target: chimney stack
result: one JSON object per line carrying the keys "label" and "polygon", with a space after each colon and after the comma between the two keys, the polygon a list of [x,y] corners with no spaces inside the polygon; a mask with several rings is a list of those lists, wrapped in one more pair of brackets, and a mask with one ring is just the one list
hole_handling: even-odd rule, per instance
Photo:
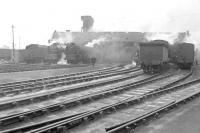
{"label": "chimney stack", "polygon": [[81,19],[83,23],[83,25],[81,29],[82,32],[87,32],[91,30],[93,26],[94,20],[91,16],[81,16]]}

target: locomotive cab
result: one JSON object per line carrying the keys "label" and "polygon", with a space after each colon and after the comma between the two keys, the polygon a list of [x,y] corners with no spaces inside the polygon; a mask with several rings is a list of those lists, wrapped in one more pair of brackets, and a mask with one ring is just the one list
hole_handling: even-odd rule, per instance
{"label": "locomotive cab", "polygon": [[184,69],[190,69],[192,66],[194,62],[194,44],[188,43],[177,43],[179,44],[175,44],[174,43],[175,47],[173,47],[173,51],[171,57],[172,58],[174,59],[174,63],[178,65],[179,68]]}

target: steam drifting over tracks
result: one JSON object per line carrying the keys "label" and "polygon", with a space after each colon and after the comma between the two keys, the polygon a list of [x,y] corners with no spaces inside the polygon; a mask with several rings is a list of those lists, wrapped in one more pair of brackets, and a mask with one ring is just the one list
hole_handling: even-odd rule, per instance
{"label": "steam drifting over tracks", "polygon": [[117,67],[117,68],[102,70],[91,72],[85,72],[73,74],[47,78],[32,80],[22,82],[18,82],[9,84],[4,84],[0,85],[0,95],[1,97],[9,95],[17,95],[23,93],[25,93],[46,89],[44,90],[49,89],[57,87],[63,86],[80,83],[82,82],[95,80],[118,75],[127,73],[139,70],[139,68],[129,69],[121,69]]}
{"label": "steam drifting over tracks", "polygon": [[[134,84],[130,84],[123,87],[120,87],[116,89],[112,89],[112,90],[105,92],[101,92],[106,94],[98,94],[91,96],[88,97],[86,101],[89,99],[92,99],[88,101],[90,101],[101,98],[98,96],[104,96],[104,97],[106,101],[106,99],[110,102],[103,102],[102,104],[98,104],[96,103],[92,104],[99,105],[91,110],[90,111],[91,107],[88,111],[80,111],[82,112],[76,114],[76,116],[62,116],[61,118],[57,118],[48,122],[48,124],[52,123],[52,125],[36,130],[33,132],[43,131],[44,128],[44,131],[56,130],[64,125],[67,125],[67,128],[70,128],[85,121],[87,121],[91,118],[92,119],[98,118],[99,115],[103,113],[103,114],[107,112],[111,112],[118,108],[118,107],[126,105],[127,106],[129,102],[127,102],[128,100],[133,99],[133,96],[136,99],[135,102],[139,102],[137,97],[145,94],[155,90],[155,85],[154,88],[146,90],[143,88],[142,90],[144,91],[139,91],[139,87],[136,91],[130,89],[140,86],[142,86],[145,84],[155,82],[170,76],[170,75],[165,76],[157,77],[158,78],[154,77],[153,79],[143,80],[143,82],[141,82]],[[14,130],[16,131],[20,131],[24,132],[32,128],[36,128],[35,126],[39,124],[40,123],[32,123],[32,126],[27,127],[25,127],[29,125],[24,125],[24,128],[18,129],[20,128]],[[177,78],[177,76],[173,77],[176,79],[176,82],[182,80],[188,76],[180,76],[180,74]],[[164,83],[163,88],[168,87],[173,84],[176,83],[171,81],[170,84],[168,80],[168,84],[166,81],[165,84]],[[84,100],[83,99],[79,99],[79,103],[83,104],[84,102]],[[68,107],[67,104],[63,105],[64,107]],[[42,123],[44,124],[43,126],[47,124],[46,122]],[[123,92],[125,92],[128,91],[125,95]],[[65,115],[66,113],[69,115],[69,112],[66,112]],[[124,94],[125,97],[121,96]],[[64,121],[60,121],[59,123],[59,120],[63,120]],[[58,123],[53,123],[53,121],[56,122]],[[109,96],[110,97],[106,98],[105,97]],[[133,91],[131,94],[130,91]],[[103,107],[102,105],[104,103]],[[118,99],[117,101],[115,100]],[[67,119],[65,120],[62,119]]]}

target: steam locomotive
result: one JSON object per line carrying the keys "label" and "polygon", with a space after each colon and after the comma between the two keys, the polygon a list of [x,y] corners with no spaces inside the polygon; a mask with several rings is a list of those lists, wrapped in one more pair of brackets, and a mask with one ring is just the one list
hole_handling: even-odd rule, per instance
{"label": "steam locomotive", "polygon": [[194,44],[190,43],[178,43],[173,45],[171,45],[169,50],[171,61],[172,62],[178,65],[180,68],[185,69],[190,69],[193,64],[194,60]]}
{"label": "steam locomotive", "polygon": [[86,64],[90,63],[90,59],[86,51],[82,48],[74,43],[71,43],[67,45],[65,51],[66,58],[68,62],[68,63],[72,64],[76,64],[81,63]]}
{"label": "steam locomotive", "polygon": [[63,53],[65,53],[66,57],[64,58],[69,62],[67,63],[74,64],[82,63],[85,64],[90,63],[90,59],[87,53],[84,49],[77,45],[73,43],[71,43],[66,45],[66,48],[57,47],[57,44],[54,44],[50,46],[46,46],[34,44],[28,45],[22,54],[22,61],[28,63],[40,63],[51,64],[55,64],[60,60]]}

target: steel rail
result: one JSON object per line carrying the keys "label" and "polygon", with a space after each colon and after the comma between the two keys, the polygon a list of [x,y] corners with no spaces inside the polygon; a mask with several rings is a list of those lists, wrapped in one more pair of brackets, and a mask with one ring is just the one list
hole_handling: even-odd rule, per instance
{"label": "steel rail", "polygon": [[[93,115],[95,115],[95,113],[97,114],[99,114],[99,112],[103,111],[103,110],[105,111],[106,110],[112,109],[115,108],[115,106],[118,106],[118,105],[123,105],[124,103],[123,102],[127,102],[128,99],[127,100],[122,101],[120,103],[117,103],[118,104],[112,105],[112,106],[108,106],[107,108],[103,108],[104,109],[98,110],[95,112],[95,111],[85,114],[85,115],[89,115],[89,114],[92,113],[91,115],[93,114]],[[79,118],[79,120],[85,117],[84,115],[83,116],[79,116],[79,117],[81,117],[81,118]],[[137,101],[138,99],[135,99]],[[126,104],[126,103],[125,104]],[[78,116],[77,116],[78,117]],[[87,116],[88,117],[88,116]],[[64,118],[63,119],[64,119]],[[75,118],[74,119],[75,119]]]}
{"label": "steel rail", "polygon": [[97,72],[105,71],[106,69],[106,71],[109,70],[116,68],[121,68],[117,66],[112,66],[114,67],[109,67],[101,69],[93,70],[86,71],[74,73],[63,75],[56,76],[52,76],[44,78],[35,79],[22,81],[14,82],[7,83],[1,84],[0,83],[0,87],[5,86],[9,86],[19,84],[25,83],[29,83],[33,82],[42,81],[50,79],[53,79],[65,77],[76,76],[78,75],[90,73]]}
{"label": "steel rail", "polygon": [[[25,112],[26,113],[20,113],[12,115],[11,115],[8,117],[1,117],[0,119],[1,123],[3,123],[5,124],[7,120],[14,119],[18,118],[18,122],[19,121],[27,116],[31,117],[31,114],[33,114],[33,117],[38,112],[42,111],[43,112],[48,112],[48,113],[52,111],[55,111],[55,109],[57,110],[62,109],[63,106],[68,106],[73,104],[76,105],[74,104],[79,104],[81,100],[82,101],[85,101],[90,100],[96,97],[103,96],[109,93],[115,92],[119,91],[119,89],[123,90],[122,89],[129,86],[129,88],[131,84],[129,84],[128,85],[124,85],[113,88],[109,89],[111,88],[106,89],[106,90],[94,92],[92,94],[84,95],[84,96],[77,98],[72,99],[74,100],[67,100],[63,102],[58,104],[54,104],[50,106],[48,106],[41,108]],[[153,77],[149,77],[139,81],[137,81],[133,83],[132,84],[134,84],[138,86],[141,81],[143,83],[144,81],[149,79]],[[134,75],[128,78],[133,78],[138,76],[142,74],[137,74],[139,75]],[[128,89],[127,87],[126,89]],[[50,111],[47,111],[48,110]]]}
{"label": "steel rail", "polygon": [[18,95],[22,93],[22,92],[24,93],[28,93],[34,91],[36,91],[44,89],[49,89],[57,87],[69,85],[83,82],[88,81],[90,81],[103,78],[107,77],[116,76],[122,74],[124,74],[140,70],[140,68],[136,69],[130,70],[125,70],[113,72],[109,73],[110,72],[102,73],[101,73],[97,75],[92,75],[89,77],[84,77],[86,78],[79,77],[76,79],[68,80],[68,78],[63,81],[62,80],[60,81],[55,81],[48,83],[43,83],[39,85],[34,85],[34,83],[31,87],[23,88],[19,88],[21,87],[14,88],[10,90],[7,88],[6,87],[4,91],[0,91],[0,95],[1,97],[12,94],[13,95]]}
{"label": "steel rail", "polygon": [[[163,107],[148,113],[143,115],[143,116],[137,118],[122,124],[111,127],[106,129],[108,133],[113,133],[128,132],[130,130],[134,131],[137,127],[142,125],[147,122],[158,117],[159,117],[159,115],[166,113],[171,110],[179,106],[180,105],[184,104],[193,99],[200,96],[200,91],[196,92],[192,93],[194,94],[190,94],[187,96],[182,96],[184,97],[180,99],[176,101],[175,101],[167,106]],[[174,90],[191,85],[193,85],[200,82],[200,79],[198,79],[180,85],[175,87]],[[166,90],[162,90],[157,93],[161,93]]]}
{"label": "steel rail", "polygon": [[[91,119],[95,119],[95,117],[101,117],[102,115],[103,114],[107,112],[109,113],[114,112],[119,108],[124,107],[124,106],[127,107],[127,105],[134,104],[132,105],[139,103],[137,102],[141,102],[145,99],[149,98],[151,96],[152,98],[152,94],[157,95],[159,94],[155,92],[153,93],[149,93],[136,98],[135,97],[131,98],[129,98],[120,102],[109,106],[101,109],[99,110],[93,111],[83,114],[80,115],[75,117],[76,118],[71,118],[64,120],[59,121],[52,124],[50,124],[41,128],[36,129],[29,132],[30,131],[26,131],[30,133],[36,133],[34,132],[40,133],[48,131],[57,131],[61,128],[63,128],[67,129],[73,127],[74,125],[78,125],[84,121],[87,121]],[[168,86],[170,85],[166,85],[166,88],[170,87]],[[187,75],[186,76],[186,77],[190,75],[191,75],[191,73]],[[174,83],[169,83],[172,85],[174,85]],[[181,79],[179,80],[184,80],[185,78]],[[180,82],[178,80],[174,82]],[[163,90],[163,87],[160,89]],[[169,89],[164,89],[167,90]]]}

